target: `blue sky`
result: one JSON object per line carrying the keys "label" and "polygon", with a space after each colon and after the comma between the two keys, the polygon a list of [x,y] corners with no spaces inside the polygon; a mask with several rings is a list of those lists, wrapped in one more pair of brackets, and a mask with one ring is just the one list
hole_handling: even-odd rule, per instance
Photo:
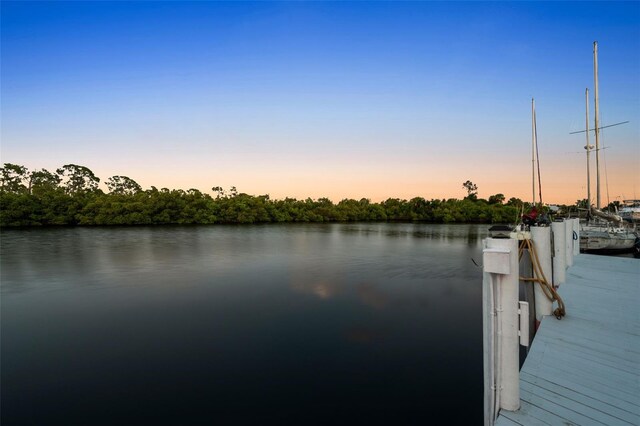
{"label": "blue sky", "polygon": [[601,120],[604,124],[627,120],[631,123],[604,132],[610,197],[640,197],[640,3],[590,2],[501,3],[371,2],[194,2],[2,2],[1,40],[2,161],[52,169],[68,163],[85,164],[101,177],[126,174],[143,185],[184,189],[234,185],[248,193],[269,193],[276,196],[384,199],[388,197],[462,197],[461,183],[468,179],[477,183],[482,197],[498,192],[525,198],[530,194],[530,101],[536,99],[543,186],[554,202],[574,202],[584,191],[584,157],[579,155],[585,139],[568,133],[584,128],[584,89],[593,87],[592,42],[599,41]]}

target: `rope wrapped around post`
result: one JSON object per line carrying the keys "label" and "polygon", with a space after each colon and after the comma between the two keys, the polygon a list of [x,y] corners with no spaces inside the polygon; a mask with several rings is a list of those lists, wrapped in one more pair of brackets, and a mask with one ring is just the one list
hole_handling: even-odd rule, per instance
{"label": "rope wrapped around post", "polygon": [[552,312],[557,319],[560,319],[566,315],[565,305],[563,301],[552,284],[546,278],[540,264],[538,256],[532,241],[528,239],[524,239],[520,244],[519,249],[519,259],[521,259],[524,250],[528,248],[530,255],[534,273],[534,277],[532,278],[521,277],[520,280],[528,282],[537,282],[540,286],[546,297],[552,302],[557,301],[558,307]]}

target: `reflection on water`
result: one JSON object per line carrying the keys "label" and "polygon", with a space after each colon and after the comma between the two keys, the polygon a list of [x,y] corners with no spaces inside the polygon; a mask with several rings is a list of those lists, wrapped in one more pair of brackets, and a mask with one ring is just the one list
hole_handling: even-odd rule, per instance
{"label": "reflection on water", "polygon": [[333,224],[136,228],[75,228],[3,231],[1,249],[2,424],[194,424],[215,422],[225,424],[430,423],[438,412],[449,410],[450,422],[480,423],[482,408],[481,272],[470,260],[480,258],[485,226],[400,224]]}

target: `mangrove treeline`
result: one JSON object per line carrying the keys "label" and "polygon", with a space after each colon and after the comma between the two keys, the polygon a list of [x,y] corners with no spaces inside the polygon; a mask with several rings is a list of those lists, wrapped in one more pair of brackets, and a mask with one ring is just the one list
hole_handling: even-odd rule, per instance
{"label": "mangrove treeline", "polygon": [[5,163],[0,170],[0,227],[68,225],[145,225],[292,222],[393,221],[424,221],[438,223],[508,223],[517,220],[523,205],[521,200],[512,198],[505,203],[505,195],[497,194],[486,200],[477,198],[477,186],[468,180],[463,186],[469,194],[463,199],[429,200],[419,197],[406,200],[391,198],[376,204],[367,199],[345,199],[336,203],[326,198],[301,200],[290,198],[275,200],[266,195],[257,196],[240,193],[233,187],[227,191],[219,187],[212,187],[213,196],[195,189],[175,190],[151,188],[143,190],[138,183],[126,176],[112,176],[106,182],[108,193],[99,188],[100,179],[87,167],[69,164],[51,173],[45,169],[30,171],[20,165]]}

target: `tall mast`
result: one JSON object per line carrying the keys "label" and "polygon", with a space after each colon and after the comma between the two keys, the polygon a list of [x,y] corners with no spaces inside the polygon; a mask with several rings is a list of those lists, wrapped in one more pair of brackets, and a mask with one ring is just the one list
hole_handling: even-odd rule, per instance
{"label": "tall mast", "polygon": [[532,130],[532,185],[533,205],[535,206],[536,202],[535,173],[535,146],[536,142],[535,127],[535,102],[533,98],[532,99]]}
{"label": "tall mast", "polygon": [[596,168],[596,206],[599,210],[601,207],[600,184],[599,154],[600,149],[599,138],[599,106],[598,83],[598,48],[597,41],[594,41],[593,45],[594,65],[594,85],[595,107],[595,142]]}
{"label": "tall mast", "polygon": [[[589,132],[588,130],[585,132],[586,136],[586,143],[585,150],[586,148],[587,171],[587,212],[590,213],[591,211],[591,204],[590,173],[590,153],[591,147],[589,144]],[[586,110],[586,129],[588,129],[589,123],[589,92],[588,87],[585,92]]]}

